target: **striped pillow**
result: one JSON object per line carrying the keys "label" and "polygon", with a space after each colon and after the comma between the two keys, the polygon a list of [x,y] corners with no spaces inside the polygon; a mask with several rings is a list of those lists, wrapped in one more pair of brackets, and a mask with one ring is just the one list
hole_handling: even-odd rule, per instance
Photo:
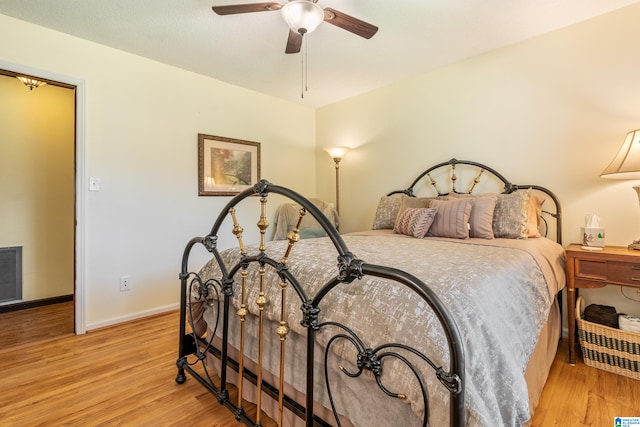
{"label": "striped pillow", "polygon": [[445,237],[463,239],[469,238],[469,221],[472,204],[470,198],[463,198],[445,201],[433,200],[430,206],[437,209],[436,215],[432,225],[428,232],[428,236]]}
{"label": "striped pillow", "polygon": [[407,208],[398,215],[394,227],[394,232],[398,234],[402,234],[418,238],[423,238],[427,233],[432,223],[436,213],[436,209],[432,208]]}
{"label": "striped pillow", "polygon": [[472,203],[472,207],[469,219],[470,230],[469,237],[475,238],[494,239],[493,226],[493,219],[497,198],[496,194],[473,195],[465,194],[451,193],[447,196],[451,199],[457,199],[467,197]]}

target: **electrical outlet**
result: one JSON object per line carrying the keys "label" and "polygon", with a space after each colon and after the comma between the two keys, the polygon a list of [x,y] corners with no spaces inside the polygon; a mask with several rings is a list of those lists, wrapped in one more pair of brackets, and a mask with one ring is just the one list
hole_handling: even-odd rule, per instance
{"label": "electrical outlet", "polygon": [[121,276],[120,279],[120,291],[127,291],[131,290],[131,281],[130,276]]}

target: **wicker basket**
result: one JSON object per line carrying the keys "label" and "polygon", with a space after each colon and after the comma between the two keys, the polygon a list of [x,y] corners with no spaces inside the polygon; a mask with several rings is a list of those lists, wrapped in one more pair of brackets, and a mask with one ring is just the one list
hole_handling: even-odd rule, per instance
{"label": "wicker basket", "polygon": [[640,380],[640,334],[625,331],[586,321],[582,317],[582,307],[584,303],[584,298],[579,296],[576,303],[576,317],[580,344],[584,361],[586,365],[635,379]]}

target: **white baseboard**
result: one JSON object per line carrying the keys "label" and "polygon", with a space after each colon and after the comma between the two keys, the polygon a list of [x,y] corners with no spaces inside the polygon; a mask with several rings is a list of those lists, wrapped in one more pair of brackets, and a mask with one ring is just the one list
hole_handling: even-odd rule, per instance
{"label": "white baseboard", "polygon": [[102,321],[93,323],[89,323],[85,326],[87,331],[114,325],[138,319],[168,312],[173,311],[179,309],[179,303],[163,306],[125,316],[118,317],[109,319]]}

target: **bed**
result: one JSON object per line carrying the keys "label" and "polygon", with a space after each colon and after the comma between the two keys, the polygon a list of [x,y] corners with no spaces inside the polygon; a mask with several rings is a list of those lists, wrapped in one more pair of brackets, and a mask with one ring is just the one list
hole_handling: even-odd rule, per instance
{"label": "bed", "polygon": [[[340,235],[315,204],[289,189],[263,181],[232,199],[219,215],[208,235],[191,239],[184,251],[181,274],[181,317],[177,383],[185,382],[188,372],[247,425],[322,426],[420,425],[441,426],[524,426],[530,421],[556,352],[561,328],[558,298],[565,283],[559,200],[549,189],[535,185],[514,185],[494,169],[476,162],[453,159],[426,169],[405,189],[389,192],[380,198],[371,230]],[[266,215],[270,193],[284,196],[300,206],[299,215],[284,241],[266,241],[269,220]],[[243,203],[255,207],[259,241],[246,243],[239,210]],[[308,214],[326,231],[327,237],[300,239],[299,226]],[[197,273],[189,270],[189,259],[194,247],[203,245],[213,256]],[[218,239],[223,231],[237,236],[238,248],[218,249]]]}

